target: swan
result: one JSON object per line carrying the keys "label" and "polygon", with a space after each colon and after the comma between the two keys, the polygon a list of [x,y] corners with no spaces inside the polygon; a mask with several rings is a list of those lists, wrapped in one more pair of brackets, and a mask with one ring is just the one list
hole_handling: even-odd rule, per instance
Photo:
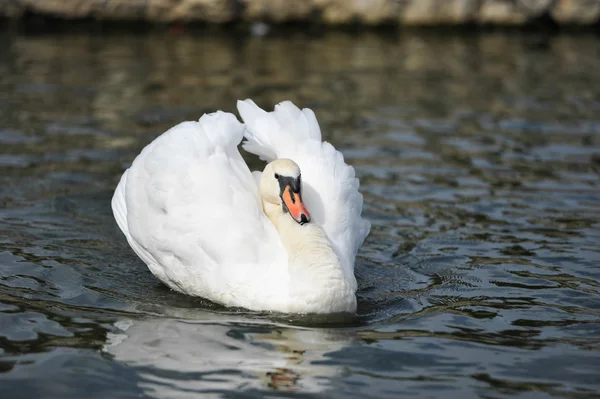
{"label": "swan", "polygon": [[[277,105],[271,113],[263,110],[250,99],[236,103],[244,125],[233,114],[220,111],[204,115],[196,122],[182,122],[161,135],[145,147],[122,176],[116,188],[111,203],[115,219],[131,247],[156,277],[173,290],[189,295],[202,297],[228,307],[240,307],[252,310],[292,313],[322,313],[355,312],[357,283],[354,274],[356,252],[370,231],[370,223],[361,217],[363,201],[354,169],[345,163],[342,154],[327,142],[322,142],[320,128],[312,109],[300,109],[288,100]],[[267,163],[263,171],[250,172],[237,147],[245,136],[243,148]]]}

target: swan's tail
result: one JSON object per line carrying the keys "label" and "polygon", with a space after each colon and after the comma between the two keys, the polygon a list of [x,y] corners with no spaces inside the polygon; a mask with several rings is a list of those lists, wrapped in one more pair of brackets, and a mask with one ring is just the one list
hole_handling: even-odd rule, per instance
{"label": "swan's tail", "polygon": [[289,157],[300,144],[313,139],[321,143],[321,131],[313,110],[307,109],[301,110],[288,100],[277,104],[273,112],[267,112],[260,108],[252,100],[248,99],[237,103],[238,110],[246,125],[245,136],[247,140],[243,145],[244,150],[257,155],[263,160],[269,162],[279,158]]}

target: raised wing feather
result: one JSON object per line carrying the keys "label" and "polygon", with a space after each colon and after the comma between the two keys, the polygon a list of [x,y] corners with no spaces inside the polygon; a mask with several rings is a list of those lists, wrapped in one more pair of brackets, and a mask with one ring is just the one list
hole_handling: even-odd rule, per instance
{"label": "raised wing feather", "polygon": [[363,199],[358,189],[359,183],[353,168],[344,162],[343,155],[327,142],[321,142],[321,132],[314,113],[309,109],[301,110],[289,101],[278,104],[273,112],[267,112],[258,107],[252,100],[238,101],[238,109],[246,125],[244,149],[270,162],[278,158],[290,158],[298,164],[302,173],[303,189],[303,199],[311,213],[313,221],[321,226],[331,241],[346,272],[353,273],[355,257],[358,249],[370,231],[370,223],[361,218]]}
{"label": "raised wing feather", "polygon": [[242,138],[244,128],[232,114],[220,112],[203,116],[198,122],[184,122],[171,129],[148,145],[135,160],[130,168],[123,176],[113,198],[113,209],[117,221],[132,247],[156,276],[172,288],[190,294],[212,298],[220,298],[220,302],[226,305],[233,302],[232,296],[241,295],[254,290],[240,290],[238,285],[248,286],[253,280],[250,275],[268,271],[276,264],[285,261],[285,254],[274,228],[261,209],[257,186],[237,147]]}

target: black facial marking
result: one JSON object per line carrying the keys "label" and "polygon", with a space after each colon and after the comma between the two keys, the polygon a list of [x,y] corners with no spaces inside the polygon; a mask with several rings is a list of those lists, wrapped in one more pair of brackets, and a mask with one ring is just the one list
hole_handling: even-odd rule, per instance
{"label": "black facial marking", "polygon": [[294,194],[295,193],[299,194],[301,189],[301,176],[298,176],[297,178],[285,176],[277,175],[278,176],[278,180],[280,187],[280,195],[284,195],[283,194],[288,185],[291,189]]}
{"label": "black facial marking", "polygon": [[[275,174],[275,175],[278,180],[280,187],[280,196],[283,200],[283,195],[287,187],[289,186],[289,190],[291,191],[290,196],[293,204],[296,200],[293,194],[295,193],[300,196],[301,184],[301,178],[300,174],[297,178]],[[285,201],[282,200],[282,208],[284,213],[289,213],[289,210],[285,204]]]}

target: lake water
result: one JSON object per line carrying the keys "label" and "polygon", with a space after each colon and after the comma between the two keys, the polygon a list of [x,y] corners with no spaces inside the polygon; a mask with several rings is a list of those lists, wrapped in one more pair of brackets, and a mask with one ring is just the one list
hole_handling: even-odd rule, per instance
{"label": "lake water", "polygon": [[[600,396],[600,38],[587,34],[545,36],[532,33],[418,33],[289,32],[254,38],[238,32],[174,32],[25,34],[6,30],[0,38],[0,398],[73,398],[322,397],[589,398]],[[267,314],[219,307],[204,300],[174,293],[160,283],[134,254],[112,218],[109,200],[121,174],[144,145],[174,124],[217,109],[235,112],[235,100],[249,97],[267,108],[286,98],[317,113],[325,138],[341,150],[360,178],[365,200],[364,214],[374,225],[356,260],[359,310],[355,316],[322,317]]]}

